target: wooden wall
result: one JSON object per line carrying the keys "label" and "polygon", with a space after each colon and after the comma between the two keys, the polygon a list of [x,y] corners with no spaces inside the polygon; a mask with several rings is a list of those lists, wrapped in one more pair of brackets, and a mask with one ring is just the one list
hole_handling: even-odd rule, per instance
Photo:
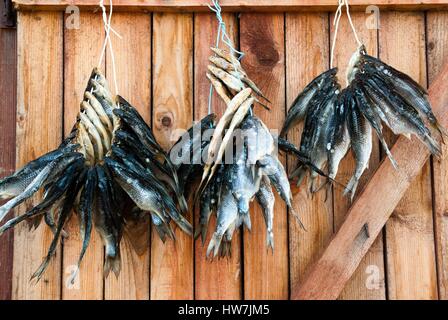
{"label": "wooden wall", "polygon": [[[73,287],[66,284],[80,248],[80,239],[75,221],[71,221],[68,229],[70,236],[61,246],[41,282],[35,286],[27,280],[41,261],[49,243],[49,231],[42,227],[31,233],[26,226],[16,229],[13,248],[13,233],[9,232],[0,239],[0,298],[31,299],[288,299],[292,286],[302,279],[309,264],[317,258],[342,222],[350,204],[337,187],[326,199],[323,193],[311,197],[306,188],[294,188],[294,208],[300,213],[308,231],[301,230],[280,200],[276,201],[275,222],[275,250],[272,254],[265,246],[265,232],[259,206],[252,207],[253,230],[235,234],[231,258],[211,262],[205,260],[203,246],[176,230],[176,242],[162,243],[148,225],[142,226],[142,238],[148,240],[148,250],[141,256],[136,255],[126,241],[122,247],[123,269],[118,280],[112,275],[105,281],[102,276],[103,250],[99,237],[94,237],[83,263],[79,282]],[[0,91],[3,98],[0,115],[0,174],[5,175],[26,162],[55,147],[69,130],[78,110],[83,90],[92,67],[96,66],[104,35],[100,14],[81,12],[79,29],[67,28],[67,16],[57,12],[23,12],[18,15],[17,50],[17,109],[15,87],[15,30],[0,29]],[[113,27],[124,39],[113,38],[120,94],[136,106],[151,125],[159,142],[167,148],[176,140],[175,129],[186,128],[206,114],[209,85],[205,77],[209,47],[215,42],[217,25],[214,16],[208,13],[115,13],[112,21]],[[341,295],[340,299],[448,299],[448,281],[447,162],[431,160],[409,190]],[[274,104],[272,112],[256,109],[257,115],[272,129],[280,129],[288,106],[303,87],[313,78],[329,66],[333,13],[228,13],[224,15],[229,34],[235,45],[245,52],[243,66]],[[353,20],[370,53],[406,72],[425,86],[435,77],[448,55],[448,12],[380,12],[380,30],[366,28],[366,13],[353,13]],[[335,55],[335,62],[343,72],[356,45],[348,24],[343,15]],[[341,164],[339,179],[347,182],[355,165],[350,154]],[[363,180],[364,184],[383,156],[376,142],[368,171]],[[112,64],[109,54],[101,67],[112,82]],[[221,115],[225,105],[214,97],[213,110]],[[300,126],[288,136],[293,141],[299,143]],[[284,158],[283,162],[292,168],[293,160]]]}

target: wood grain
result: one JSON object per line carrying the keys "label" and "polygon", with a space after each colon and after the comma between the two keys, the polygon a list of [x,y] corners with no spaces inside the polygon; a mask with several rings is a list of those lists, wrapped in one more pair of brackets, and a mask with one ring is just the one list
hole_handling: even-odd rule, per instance
{"label": "wood grain", "polygon": [[[115,58],[118,90],[119,94],[136,107],[147,123],[151,123],[151,16],[143,13],[116,13],[112,19],[113,26],[123,39],[113,38],[113,46]],[[120,248],[122,263],[122,268],[118,280],[113,274],[105,281],[105,299],[132,299],[145,300],[149,299],[149,265],[150,253],[149,240],[150,236],[149,229],[149,222],[137,229],[147,229],[140,236],[145,239],[144,243],[148,246],[142,255],[137,254],[129,241],[129,237],[125,234]],[[106,72],[111,88],[114,88],[112,58],[108,51]]]}
{"label": "wood grain", "polygon": [[[188,129],[191,125],[193,118],[193,20],[192,14],[154,14],[153,20],[153,127],[156,138],[165,149],[169,149],[179,136],[175,129]],[[167,240],[165,244],[160,240],[156,232],[152,232],[151,263],[151,299],[192,299],[194,286],[193,275],[193,239],[174,225],[176,241]],[[191,222],[191,213],[189,218]]]}
{"label": "wood grain", "polygon": [[[205,259],[206,248],[198,238],[195,244],[195,299],[201,300],[206,299],[242,299],[241,233],[238,229],[233,236],[231,257],[224,259],[215,259],[212,261]],[[216,45],[217,28],[217,21],[214,14],[199,13],[194,15],[194,25],[195,35],[194,42],[195,46],[194,51],[194,93],[195,121],[198,121],[207,115],[210,83],[206,77],[207,65],[209,64],[208,57],[212,54],[210,47]],[[234,44],[237,43],[237,39],[238,27],[235,15],[231,14],[224,14],[223,17],[228,35],[232,40]],[[225,103],[214,93],[212,101],[212,112],[221,117],[226,107]],[[210,220],[209,230],[205,244],[209,242],[216,224],[216,219],[214,215]],[[195,218],[198,219],[199,215],[199,211],[195,210]]]}
{"label": "wood grain", "polygon": [[[63,107],[63,32],[62,14],[57,12],[49,13],[44,12],[34,13],[25,12],[18,15],[17,41],[18,45],[18,76],[17,99],[17,163],[17,167],[21,167],[28,162],[57,147],[61,141],[63,129],[62,125]],[[14,263],[13,274],[13,299],[59,299],[61,288],[61,251],[58,249],[47,270],[38,284],[31,284],[29,280],[31,275],[36,271],[46,254],[53,236],[51,231],[43,223],[37,230],[30,232],[27,224],[22,224],[15,229]],[[23,212],[25,205],[17,210]]]}
{"label": "wood grain", "polygon": [[[79,16],[79,28],[72,24],[70,15],[65,15],[64,39],[64,136],[68,135],[72,129],[79,111],[81,101],[84,100],[84,92],[93,67],[97,66],[104,39],[104,31],[102,19],[99,15],[85,12]],[[65,230],[70,234],[63,244],[62,293],[62,300],[80,299],[99,300],[103,299],[103,275],[102,277],[104,249],[101,239],[94,229],[91,240],[81,265],[79,273],[74,285],[70,283],[72,273],[76,270],[77,263],[82,246],[82,237],[79,231],[78,218],[73,214]],[[101,69],[104,69],[104,62]]]}
{"label": "wood grain", "polygon": [[[382,234],[380,234],[348,283],[339,298],[351,300],[356,299],[362,300],[385,299],[385,288],[384,265],[383,247]],[[340,21],[334,56],[334,66],[339,67],[338,78],[342,87],[346,87],[346,69],[352,55],[357,49],[357,45],[351,28],[346,15],[344,13]],[[362,41],[371,55],[377,56],[377,29],[368,29],[366,26],[366,13],[352,13],[352,20],[359,36]],[[334,222],[335,230],[337,230],[343,222],[351,204],[349,197],[343,195],[343,187],[336,186],[333,193],[334,201]],[[368,180],[378,166],[380,159],[380,154],[377,136],[373,133],[373,146],[368,169],[364,173],[358,187],[357,192],[361,191]],[[355,168],[355,162],[351,151],[340,163],[337,177],[338,181],[347,184],[354,172]],[[331,40],[330,45],[333,43],[334,27],[331,23]],[[330,21],[333,21],[334,15],[330,15]]]}
{"label": "wood grain", "polygon": [[[329,50],[328,13],[286,13],[286,84],[287,104],[288,108],[295,98],[312,79],[329,67]],[[297,188],[295,182],[291,183],[294,199],[293,204],[295,209],[299,214],[307,230],[306,232],[292,220],[289,225],[290,284],[294,284],[302,279],[308,266],[315,261],[328,243],[333,231],[333,210],[331,196],[325,203],[325,191],[312,195],[308,191],[306,179],[301,187]],[[291,130],[288,135],[288,139],[296,145],[300,145],[300,138],[304,123],[300,123],[297,127]],[[296,168],[296,158],[288,157],[288,168],[290,173]]]}
{"label": "wood grain", "polygon": [[[0,90],[2,97],[2,111],[0,114],[0,177],[8,176],[15,171],[15,163],[16,159],[15,155],[16,137],[16,96],[17,75],[16,36],[17,34],[15,29],[0,29],[0,66]],[[11,299],[13,258],[13,231],[10,231],[0,237],[0,300],[7,300]],[[13,213],[10,213],[4,221],[13,217]]]}
{"label": "wood grain", "polygon": [[[429,153],[424,145],[414,140],[410,140],[400,136],[391,151],[400,166],[400,170],[395,170],[389,160],[382,161],[379,167],[350,209],[344,222],[322,255],[310,270],[301,284],[295,284],[292,291],[292,299],[336,299],[343,289],[345,285],[357,268],[362,259],[387,221],[402,197],[418,175],[429,157]],[[446,64],[439,75],[434,80],[429,90],[430,101],[436,115],[444,126],[448,126],[448,114],[445,109],[448,102],[448,92],[444,89],[448,80],[448,64]],[[427,261],[417,260],[423,264]]]}
{"label": "wood grain", "polygon": [[[295,0],[278,0],[274,2],[271,0],[221,0],[220,3],[223,9],[229,11],[252,11],[277,12],[305,10],[310,11],[334,11],[337,6],[337,2],[330,0],[303,0],[299,1]],[[136,10],[189,12],[194,11],[208,11],[207,2],[200,0],[142,0],[137,2],[132,0],[120,0],[115,2],[114,6],[118,10],[123,10],[136,11]],[[69,5],[76,5],[83,9],[89,10],[98,7],[98,2],[94,0],[13,0],[16,7],[22,10],[64,10]],[[420,10],[435,9],[448,8],[448,1],[444,0],[402,0],[398,1],[384,0],[376,0],[374,4],[382,9]],[[372,5],[372,2],[367,0],[351,0],[350,5],[355,10],[363,10],[368,6]]]}
{"label": "wood grain", "polygon": [[[435,242],[437,259],[438,279],[439,299],[448,300],[448,200],[447,196],[448,192],[448,160],[446,159],[439,161],[433,159],[433,186],[434,190],[433,195],[435,227]],[[446,26],[448,22],[448,12],[442,12],[432,13],[427,13],[427,34],[426,45],[427,49],[428,79],[430,85],[442,69],[444,63],[448,61],[448,34]],[[448,150],[445,144],[443,151],[446,154]]]}
{"label": "wood grain", "polygon": [[[386,226],[387,263],[388,295],[390,299],[437,299],[437,280],[435,258],[432,203],[431,192],[431,177],[430,164],[428,161],[396,208]],[[423,13],[404,13],[390,12],[382,15],[381,19],[380,40],[380,58],[385,62],[408,74],[426,87],[426,73],[425,30]],[[403,32],[407,33],[408,37],[403,37]],[[413,137],[412,142],[416,143],[417,139]],[[397,163],[401,166],[404,160]],[[388,141],[396,141],[392,137]],[[413,153],[408,153],[410,158]]]}
{"label": "wood grain", "polygon": [[[268,111],[257,107],[253,111],[271,130],[280,130],[285,116],[285,79],[284,14],[253,14],[245,13],[240,15],[240,48],[246,54],[242,61],[243,67],[249,76],[272,102],[272,111]],[[288,299],[289,294],[288,261],[288,218],[285,204],[277,194],[275,200],[275,211],[273,232],[275,240],[275,249],[273,253],[266,245],[266,229],[261,209],[256,200],[251,207],[251,213],[252,231],[244,230],[243,238],[244,250],[244,299]]]}

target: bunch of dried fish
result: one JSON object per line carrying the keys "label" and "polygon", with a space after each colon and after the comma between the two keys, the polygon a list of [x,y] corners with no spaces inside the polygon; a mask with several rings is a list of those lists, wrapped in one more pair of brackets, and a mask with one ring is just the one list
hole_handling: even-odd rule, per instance
{"label": "bunch of dried fish", "polygon": [[[345,194],[350,193],[352,200],[360,178],[367,167],[372,149],[372,128],[376,133],[387,155],[395,167],[398,167],[390,152],[383,135],[382,124],[387,125],[395,135],[402,134],[409,138],[413,133],[425,144],[433,155],[440,156],[441,149],[439,144],[434,138],[424,122],[427,122],[443,136],[444,132],[433,113],[428,99],[426,90],[408,76],[366,53],[365,47],[361,46],[351,58],[347,72],[347,87],[342,90],[336,77],[337,68],[330,69],[314,79],[296,98],[288,112],[281,134],[282,137],[294,126],[301,121],[305,122],[300,145],[300,151],[310,158],[311,162],[319,169],[327,165],[329,178],[334,178],[337,174],[339,163],[351,147],[356,163],[355,171],[344,192]],[[299,165],[290,177],[297,177],[299,185],[307,172],[307,166]],[[310,182],[312,191],[318,190],[315,183],[316,174],[312,172]]]}
{"label": "bunch of dried fish", "polygon": [[[262,93],[248,77],[235,57],[222,49],[211,48],[216,55],[209,58],[214,65],[210,66],[207,75],[217,92],[227,105],[227,109],[214,127],[213,135],[209,142],[197,143],[199,155],[195,156],[201,163],[197,168],[203,171],[201,180],[195,198],[199,203],[200,211],[199,222],[194,236],[200,237],[205,242],[209,221],[212,214],[217,214],[217,226],[207,249],[207,256],[225,256],[230,254],[231,242],[234,231],[242,225],[251,230],[251,222],[249,210],[250,202],[256,198],[262,208],[267,230],[267,245],[273,248],[274,244],[273,235],[274,197],[271,184],[291,209],[292,207],[292,195],[286,173],[281,162],[277,159],[275,141],[268,129],[262,121],[252,114],[252,108],[257,99],[256,95],[264,98]],[[207,117],[197,126],[207,127]],[[195,152],[187,148],[192,156]],[[184,176],[181,169],[178,176]]]}
{"label": "bunch of dried fish", "polygon": [[[39,222],[42,218],[55,234],[46,257],[32,277],[39,279],[47,267],[51,258],[54,254],[65,224],[74,208],[78,220],[83,243],[78,262],[79,267],[90,241],[93,224],[105,244],[105,259],[104,272],[106,277],[112,269],[117,276],[120,270],[120,241],[127,221],[135,218],[135,211],[148,212],[162,239],[173,234],[169,223],[173,219],[187,234],[192,232],[191,224],[180,214],[187,210],[178,180],[176,170],[168,157],[156,141],[150,129],[136,110],[120,96],[113,97],[108,88],[105,78],[98,70],[94,69],[89,80],[88,84],[77,120],[70,134],[56,150],[48,153],[29,163],[11,176],[5,178],[0,181],[0,199],[13,198],[0,207],[0,222],[9,211],[32,196],[40,189],[44,190],[42,201],[27,212],[8,221],[0,229],[0,234],[26,220],[33,219]],[[140,210],[126,210],[136,208]]]}

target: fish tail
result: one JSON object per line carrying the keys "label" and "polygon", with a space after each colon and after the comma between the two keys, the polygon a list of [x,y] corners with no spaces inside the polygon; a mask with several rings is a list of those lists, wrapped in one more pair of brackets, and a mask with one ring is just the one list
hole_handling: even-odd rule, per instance
{"label": "fish tail", "polygon": [[106,279],[108,275],[109,275],[111,270],[115,275],[117,279],[118,278],[121,270],[121,260],[119,248],[117,248],[116,255],[114,256],[106,256],[104,267],[104,275]]}
{"label": "fish tail", "polygon": [[353,175],[350,180],[345,189],[343,193],[344,196],[348,194],[350,194],[350,201],[352,202],[359,182],[359,178],[355,175]]}
{"label": "fish tail", "polygon": [[267,230],[267,234],[266,243],[267,247],[272,249],[273,252],[274,249],[274,238],[273,231],[271,230]]}
{"label": "fish tail", "polygon": [[224,234],[215,232],[212,237],[207,248],[206,255],[206,257],[211,257],[212,259],[211,255],[213,252],[213,257],[216,257],[219,251],[220,245]]}

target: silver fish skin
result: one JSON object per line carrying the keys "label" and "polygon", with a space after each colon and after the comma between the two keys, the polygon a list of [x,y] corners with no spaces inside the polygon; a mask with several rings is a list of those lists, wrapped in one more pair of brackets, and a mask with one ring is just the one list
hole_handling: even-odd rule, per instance
{"label": "silver fish skin", "polygon": [[238,218],[238,208],[237,203],[228,186],[224,185],[221,196],[220,206],[219,206],[217,214],[217,224],[216,229],[210,241],[206,252],[206,256],[209,257],[213,254],[214,258],[218,255],[222,239],[226,231],[234,224],[235,224]]}
{"label": "silver fish skin", "polygon": [[382,131],[381,119],[375,111],[375,109],[371,107],[365,93],[362,85],[355,79],[351,85],[351,89],[353,93],[354,99],[359,109],[375,131],[386,154],[394,167],[394,168],[398,169],[398,165],[393,157],[387,144],[384,138]]}
{"label": "silver fish skin", "polygon": [[73,152],[61,158],[57,159],[47,164],[21,193],[0,207],[0,222],[2,221],[9,211],[21,203],[35,194],[46,182],[50,182],[56,177],[60,175],[62,171],[68,167],[71,163],[82,157],[82,154]]}
{"label": "silver fish skin", "polygon": [[238,227],[243,223],[250,231],[251,227],[251,224],[249,211],[250,203],[258,190],[261,177],[257,168],[254,172],[254,165],[252,165],[247,162],[248,158],[248,146],[245,142],[240,153],[238,151],[234,158],[234,163],[228,166],[227,182],[230,186],[233,195],[237,202],[239,220],[236,226]]}
{"label": "silver fish skin", "polygon": [[274,241],[273,226],[274,212],[275,196],[274,196],[269,178],[267,176],[263,176],[261,181],[259,190],[256,194],[256,198],[258,202],[261,207],[266,226],[266,232],[267,236],[266,241],[267,246],[274,250]]}
{"label": "silver fish skin", "polygon": [[349,150],[350,144],[350,140],[347,127],[346,118],[347,110],[346,91],[344,91],[339,96],[334,111],[334,115],[329,129],[326,147],[327,150],[329,178],[334,179],[337,174],[339,164]]}
{"label": "silver fish skin", "polygon": [[205,130],[210,129],[214,127],[214,121],[216,118],[216,114],[210,114],[205,117],[195,124],[179,138],[179,139],[171,148],[169,152],[170,157],[172,162],[177,170],[183,164],[191,164],[193,161],[193,157],[196,151],[201,148],[202,140],[202,134]]}
{"label": "silver fish skin", "polygon": [[328,82],[332,82],[337,72],[337,68],[333,68],[321,74],[310,82],[303,90],[295,99],[288,110],[288,112],[282,129],[279,137],[284,137],[289,130],[297,124],[304,119],[308,109],[311,101],[316,95],[320,93],[322,89]]}
{"label": "silver fish skin", "polygon": [[160,219],[164,220],[165,210],[171,218],[177,223],[182,230],[189,234],[192,234],[192,226],[179,212],[169,196],[163,197],[159,190],[158,190],[149,184],[143,181],[131,173],[112,159],[106,158],[105,160],[107,165],[113,173],[115,178],[118,183],[134,202],[137,206],[143,210],[152,212],[158,215]]}
{"label": "silver fish skin", "polygon": [[409,137],[411,133],[415,135],[427,146],[431,153],[437,156],[441,156],[441,148],[439,144],[431,135],[431,133],[420,117],[418,111],[417,111],[403,99],[395,93],[387,88],[387,84],[375,77],[374,77],[363,80],[365,84],[364,88],[368,95],[375,98],[375,101],[389,119],[389,127],[396,133],[403,133]]}
{"label": "silver fish skin", "polygon": [[47,164],[63,156],[64,154],[72,152],[80,146],[78,145],[68,145],[64,147],[50,152],[28,163],[22,168],[12,175],[11,175],[0,180],[0,200],[7,199],[18,195],[24,191],[25,189],[34,179]]}
{"label": "silver fish skin", "polygon": [[359,181],[364,171],[368,168],[369,160],[372,150],[372,128],[359,109],[359,107],[353,99],[351,92],[348,96],[348,99],[352,102],[348,105],[347,124],[349,134],[356,165],[354,173],[344,191],[344,195],[349,194],[352,201]]}

